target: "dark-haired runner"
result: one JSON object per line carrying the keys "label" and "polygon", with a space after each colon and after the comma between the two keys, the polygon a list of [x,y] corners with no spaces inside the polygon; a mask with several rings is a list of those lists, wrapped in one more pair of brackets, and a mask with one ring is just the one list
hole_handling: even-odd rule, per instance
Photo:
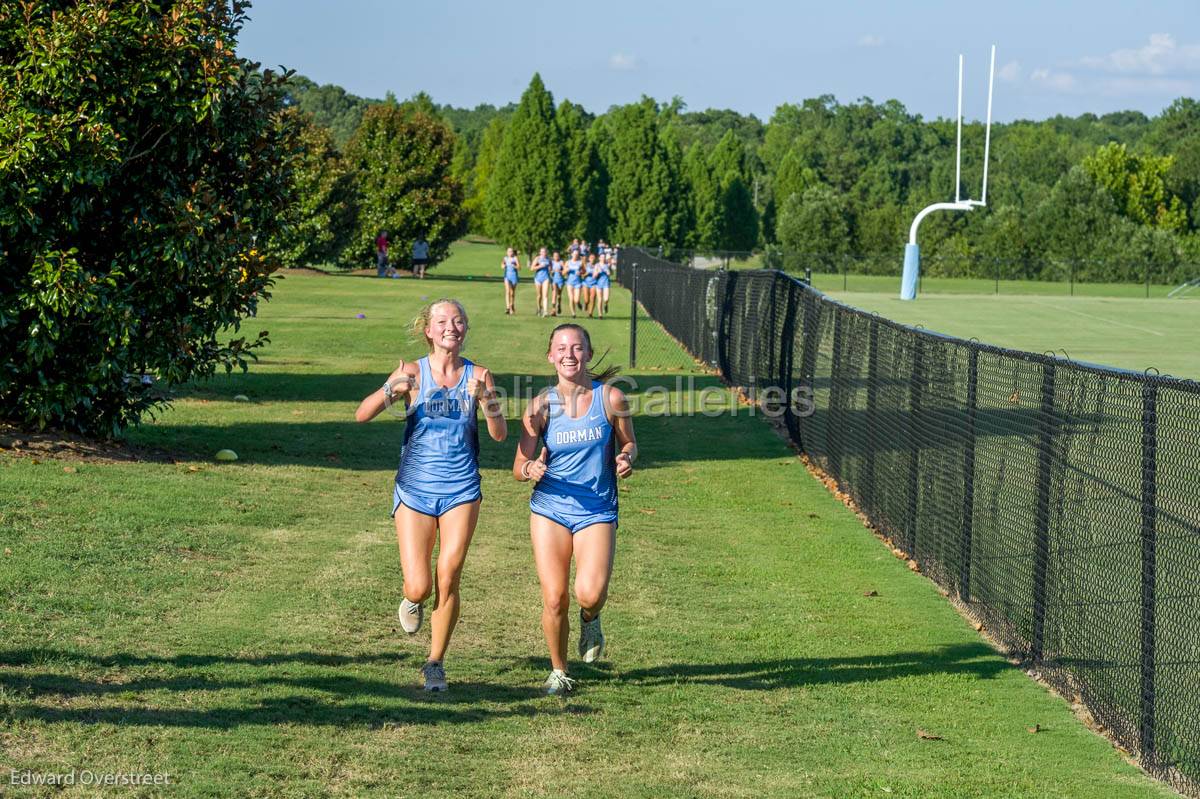
{"label": "dark-haired runner", "polygon": [[[593,352],[587,330],[575,324],[563,324],[552,330],[547,356],[557,375],[557,385],[532,399],[524,415],[521,437],[512,470],[516,480],[536,482],[531,498],[531,540],[543,598],[542,627],[550,653],[552,670],[544,686],[548,694],[565,694],[573,689],[575,681],[568,676],[567,654],[569,594],[567,584],[573,557],[576,565],[575,595],[580,608],[581,631],[577,652],[586,663],[602,656],[605,646],[599,615],[606,600],[613,564],[618,513],[616,479],[630,476],[638,451],[625,394],[604,382],[615,373],[615,367],[593,376],[587,368]],[[541,454],[535,456],[539,440],[544,444]]]}

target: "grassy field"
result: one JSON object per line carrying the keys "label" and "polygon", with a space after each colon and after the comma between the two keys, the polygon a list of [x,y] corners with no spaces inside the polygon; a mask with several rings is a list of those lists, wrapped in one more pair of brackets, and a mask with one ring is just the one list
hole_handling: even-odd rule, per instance
{"label": "grassy field", "polygon": [[[484,508],[463,579],[464,613],[447,662],[451,692],[427,696],[415,687],[429,632],[406,638],[394,618],[401,583],[388,500],[403,426],[386,416],[364,426],[351,421],[358,400],[381,382],[396,360],[422,354],[403,329],[425,297],[458,296],[473,314],[469,354],[495,371],[502,386],[546,381],[545,338],[554,321],[530,317],[532,285],[521,284],[517,317],[505,317],[495,247],[462,244],[425,282],[290,273],[255,322],[271,331],[272,347],[248,375],[223,376],[181,394],[173,409],[130,435],[132,443],[170,450],[176,462],[81,462],[0,454],[0,794],[95,795],[95,788],[36,789],[10,785],[10,772],[166,773],[171,796],[682,796],[1137,797],[1170,795],[1074,718],[1070,709],[996,654],[924,578],[909,571],[806,471],[766,424],[732,401],[725,416],[638,417],[642,454],[635,477],[622,484],[617,564],[605,620],[610,656],[595,667],[571,664],[581,690],[567,701],[539,696],[548,665],[539,627],[538,589],[528,543],[528,489],[507,474],[515,442],[483,442]],[[627,357],[628,295],[616,289],[613,318],[588,323],[596,343],[620,363]],[[673,391],[681,370],[632,374],[637,397],[659,384]],[[217,465],[210,457],[223,446],[238,450],[239,462]],[[693,374],[698,388],[715,386],[714,378]]]}
{"label": "grassy field", "polygon": [[1140,371],[1153,367],[1166,374],[1200,380],[1200,303],[1187,300],[1102,297],[1066,297],[1011,295],[964,295],[925,293],[912,302],[901,301],[895,294],[830,291],[830,295],[848,304],[868,310],[897,321],[964,338],[976,338],[986,343],[1040,353],[1051,352],[1077,360]]}

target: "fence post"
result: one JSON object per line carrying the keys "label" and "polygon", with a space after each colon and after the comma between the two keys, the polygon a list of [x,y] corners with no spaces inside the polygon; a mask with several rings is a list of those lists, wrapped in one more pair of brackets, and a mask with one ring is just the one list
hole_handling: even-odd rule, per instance
{"label": "fence post", "polygon": [[909,444],[910,456],[910,465],[908,479],[908,516],[905,534],[905,546],[910,558],[916,559],[917,517],[919,506],[920,418],[920,396],[924,379],[923,372],[923,337],[917,333],[914,337],[913,369],[910,378]]}
{"label": "fence post", "polygon": [[829,463],[829,472],[839,486],[843,485],[840,469],[841,460],[843,412],[841,406],[841,392],[839,388],[839,377],[841,373],[843,334],[843,311],[839,306],[833,309],[834,317],[834,329],[831,359],[827,437],[826,443]]}
{"label": "fence post", "polygon": [[1156,610],[1155,605],[1156,571],[1156,472],[1157,427],[1156,420],[1157,386],[1148,381],[1143,386],[1142,438],[1141,593],[1141,662],[1140,751],[1143,766],[1151,766],[1156,762],[1155,743],[1155,688]]}
{"label": "fence post", "polygon": [[1150,298],[1150,281],[1151,265],[1149,260],[1146,261],[1145,276],[1145,294],[1146,298]]}
{"label": "fence post", "polygon": [[738,280],[738,272],[725,272],[723,286],[717,344],[717,355],[718,367],[722,377],[731,382],[735,382],[729,357],[730,326],[732,319],[736,287]]}
{"label": "fence post", "polygon": [[799,433],[799,424],[796,412],[796,404],[793,400],[793,392],[797,387],[794,378],[794,356],[796,333],[796,317],[797,309],[806,293],[793,282],[789,280],[787,296],[787,306],[782,327],[780,368],[782,373],[785,396],[785,424],[792,439],[803,451],[803,440]]}
{"label": "fence post", "polygon": [[1038,478],[1036,502],[1033,602],[1033,625],[1032,656],[1035,663],[1042,660],[1044,648],[1044,627],[1046,611],[1046,587],[1049,547],[1050,503],[1054,425],[1055,362],[1049,359],[1043,366],[1038,443]]}
{"label": "fence post", "polygon": [[965,443],[963,469],[964,486],[961,535],[960,541],[959,594],[960,601],[970,603],[971,557],[972,551],[974,482],[976,433],[978,370],[978,349],[972,345],[968,351],[968,375],[966,405]]}
{"label": "fence post", "polygon": [[865,508],[868,512],[876,512],[876,503],[875,476],[878,445],[877,440],[877,430],[880,422],[876,417],[878,381],[878,320],[872,318],[869,324],[869,348],[867,370],[866,423],[867,451],[864,466],[864,477],[862,491]]}
{"label": "fence post", "polygon": [[805,305],[802,323],[803,337],[801,359],[801,380],[806,382],[812,390],[814,404],[816,395],[815,367],[816,361],[816,352],[819,344],[820,316],[822,312],[822,301],[819,294],[806,292],[804,298]]}
{"label": "fence post", "polygon": [[635,260],[631,265],[631,280],[630,341],[629,345],[630,353],[630,369],[635,368],[637,363],[637,328],[638,310],[637,287],[637,263]]}

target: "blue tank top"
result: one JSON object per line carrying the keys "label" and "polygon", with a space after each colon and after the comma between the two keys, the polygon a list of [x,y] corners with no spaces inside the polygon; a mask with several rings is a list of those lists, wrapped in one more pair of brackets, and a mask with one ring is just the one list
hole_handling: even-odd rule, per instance
{"label": "blue tank top", "polygon": [[550,263],[549,259],[538,256],[534,260],[533,262],[535,273],[547,269]]}
{"label": "blue tank top", "polygon": [[463,358],[464,367],[459,381],[454,387],[446,388],[435,383],[429,368],[428,356],[418,360],[420,375],[418,396],[407,417],[400,463],[395,482],[404,490],[419,494],[437,496],[452,496],[479,488],[478,452],[479,448],[476,414],[473,401],[466,391],[467,382],[473,374],[474,364]]}
{"label": "blue tank top", "polygon": [[505,256],[503,261],[506,271],[515,271],[519,262],[517,256]]}
{"label": "blue tank top", "polygon": [[565,267],[564,262],[560,261],[552,261],[550,266],[552,275],[559,275],[565,271]]}
{"label": "blue tank top", "polygon": [[580,513],[600,513],[617,510],[617,496],[614,457],[615,438],[613,428],[606,414],[603,398],[603,383],[592,381],[592,401],[579,418],[573,419],[567,414],[556,387],[548,392],[548,418],[542,439],[549,453],[547,469],[542,479],[536,484],[530,505],[548,503],[567,512]]}

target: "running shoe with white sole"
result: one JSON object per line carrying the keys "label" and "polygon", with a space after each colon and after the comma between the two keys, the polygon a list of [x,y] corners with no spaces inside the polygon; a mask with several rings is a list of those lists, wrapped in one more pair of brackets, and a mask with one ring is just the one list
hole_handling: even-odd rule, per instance
{"label": "running shoe with white sole", "polygon": [[599,615],[589,621],[584,620],[581,610],[580,615],[581,626],[578,647],[579,656],[587,663],[593,663],[603,655],[605,648],[605,639],[601,629],[600,619]]}
{"label": "running shoe with white sole", "polygon": [[552,696],[559,695],[565,695],[572,692],[575,686],[575,680],[569,677],[562,670],[554,669],[550,674],[544,684],[545,693]]}
{"label": "running shoe with white sole", "polygon": [[414,634],[419,630],[423,619],[423,604],[410,602],[407,598],[403,598],[398,610],[398,615],[401,626],[407,634]]}
{"label": "running shoe with white sole", "polygon": [[422,667],[421,671],[424,682],[423,687],[425,691],[438,692],[443,692],[447,690],[448,686],[443,665],[437,661],[429,661]]}

